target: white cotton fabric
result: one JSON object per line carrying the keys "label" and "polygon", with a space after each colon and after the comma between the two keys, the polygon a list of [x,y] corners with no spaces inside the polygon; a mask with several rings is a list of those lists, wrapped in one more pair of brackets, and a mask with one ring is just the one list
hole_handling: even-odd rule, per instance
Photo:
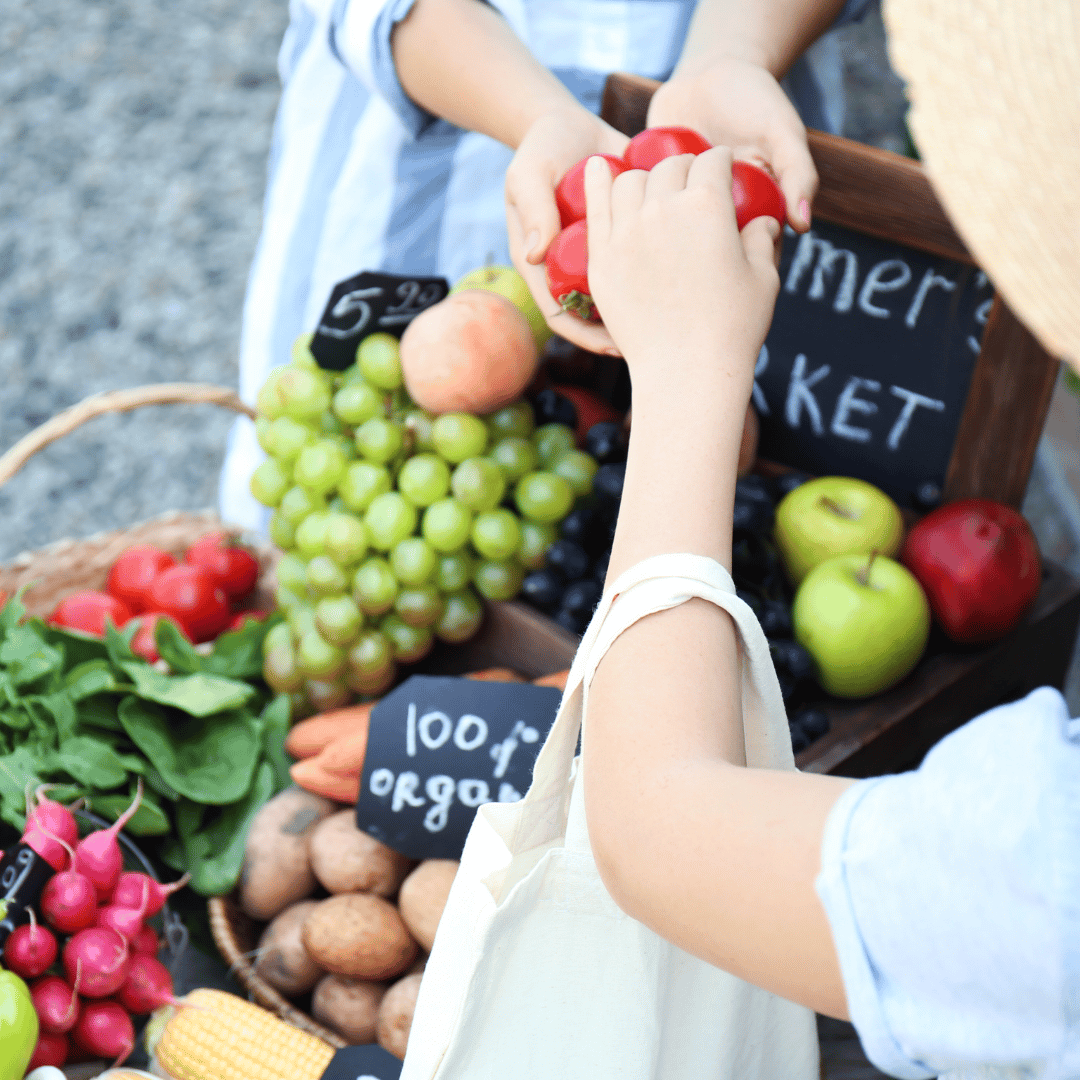
{"label": "white cotton fabric", "polygon": [[751,610],[737,597],[729,574],[713,560],[686,554],[649,558],[620,577],[602,599],[575,658],[557,718],[535,764],[531,787],[522,802],[480,806],[470,831],[421,986],[401,1080],[816,1080],[820,1064],[813,1013],[745,982],[672,945],[620,910],[602,884],[593,859],[585,817],[581,759],[573,757],[595,667],[618,635],[642,617],[700,595],[728,611],[738,627],[747,764],[778,769],[795,768],[781,695],[763,631]]}

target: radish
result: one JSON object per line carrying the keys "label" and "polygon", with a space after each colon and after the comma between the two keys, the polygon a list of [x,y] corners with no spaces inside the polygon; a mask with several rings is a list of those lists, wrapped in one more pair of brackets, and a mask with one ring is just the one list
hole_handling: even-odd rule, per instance
{"label": "radish", "polygon": [[96,927],[112,929],[127,941],[130,945],[143,928],[143,911],[112,905],[97,908],[93,924]]}
{"label": "radish", "polygon": [[182,1003],[175,998],[171,976],[167,969],[153,957],[139,954],[133,957],[128,977],[115,999],[131,1013],[137,1015],[148,1014],[167,1004],[180,1007]]}
{"label": "radish", "polygon": [[37,923],[33,908],[29,908],[30,922],[17,927],[9,936],[4,949],[3,956],[7,968],[24,979],[34,979],[45,972],[55,961],[58,953],[58,945],[55,937],[49,930]]}
{"label": "radish", "polygon": [[144,925],[137,936],[130,943],[134,953],[152,956],[156,958],[161,946],[157,935],[151,927]]}
{"label": "radish", "polygon": [[113,929],[90,927],[81,930],[69,939],[64,947],[62,956],[65,972],[80,994],[94,998],[106,997],[116,992],[126,979],[130,962],[130,953],[127,941]]}
{"label": "radish", "polygon": [[73,862],[76,869],[90,879],[97,891],[99,901],[103,902],[111,896],[121,874],[123,863],[123,855],[116,838],[118,833],[136,812],[141,801],[143,789],[142,778],[138,777],[136,795],[132,803],[113,825],[106,829],[95,831],[80,841],[76,849]]}
{"label": "radish", "polygon": [[44,918],[54,929],[67,934],[74,933],[92,924],[97,910],[97,895],[93,883],[82,874],[74,870],[66,870],[54,874],[44,886],[39,904]]}
{"label": "radish", "polygon": [[97,1056],[115,1059],[113,1067],[117,1066],[131,1054],[135,1044],[135,1035],[131,1018],[121,1005],[113,1001],[93,1001],[85,1004],[73,1033],[73,1037],[79,1046]]}
{"label": "radish", "polygon": [[41,1031],[34,1052],[27,1066],[28,1075],[40,1066],[53,1066],[59,1069],[66,1064],[69,1050],[69,1044],[67,1036],[61,1033],[52,1033]]}
{"label": "radish", "polygon": [[80,1001],[77,993],[61,976],[49,975],[38,980],[29,987],[34,1009],[37,1014],[41,1031],[52,1034],[62,1034],[72,1030],[78,1018]]}
{"label": "radish", "polygon": [[144,888],[149,889],[149,898],[145,916],[149,918],[157,914],[163,906],[167,897],[187,884],[190,879],[190,873],[185,873],[181,879],[168,885],[162,885],[147,875],[135,872],[124,872],[120,876],[111,898],[112,904],[129,908],[139,908],[142,902]]}
{"label": "radish", "polygon": [[67,868],[70,847],[78,842],[78,825],[72,813],[60,804],[42,797],[42,792],[50,790],[53,785],[40,785],[31,799],[28,784],[26,797],[27,823],[22,840],[54,868],[59,871]]}

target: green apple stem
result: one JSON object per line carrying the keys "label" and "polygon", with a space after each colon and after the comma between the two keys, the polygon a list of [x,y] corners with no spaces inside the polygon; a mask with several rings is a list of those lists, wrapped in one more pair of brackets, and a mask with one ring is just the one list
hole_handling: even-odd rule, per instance
{"label": "green apple stem", "polygon": [[859,583],[865,587],[869,587],[869,580],[871,569],[875,560],[879,553],[877,549],[873,549],[870,554],[867,563],[865,567],[856,572],[856,577]]}
{"label": "green apple stem", "polygon": [[850,520],[858,520],[859,516],[858,513],[854,512],[838,503],[828,496],[822,496],[819,501],[827,509],[838,516]]}

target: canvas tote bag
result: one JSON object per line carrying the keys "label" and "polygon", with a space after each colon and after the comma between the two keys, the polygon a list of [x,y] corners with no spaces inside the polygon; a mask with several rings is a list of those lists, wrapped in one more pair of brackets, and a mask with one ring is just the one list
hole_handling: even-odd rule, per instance
{"label": "canvas tote bag", "polygon": [[577,652],[557,717],[539,754],[528,793],[516,804],[486,804],[477,811],[422,981],[401,1079],[415,1080],[816,1080],[820,1072],[814,1013],[745,982],[681,950],[623,913],[605,891],[592,856],[585,819],[580,758],[574,758],[591,678],[601,658],[619,634],[643,616],[701,596],[730,612],[739,630],[746,758],[751,767],[795,768],[781,694],[763,631],[749,607],[737,598],[730,575],[712,559],[684,554],[652,557],[630,569],[604,595]]}

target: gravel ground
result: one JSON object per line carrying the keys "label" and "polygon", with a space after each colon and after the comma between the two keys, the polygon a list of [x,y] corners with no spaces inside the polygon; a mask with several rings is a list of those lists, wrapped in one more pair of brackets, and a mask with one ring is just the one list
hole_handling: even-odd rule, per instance
{"label": "gravel ground", "polygon": [[[0,152],[4,172],[0,198],[0,451],[56,413],[95,391],[175,380],[235,385],[241,306],[247,269],[258,235],[266,156],[277,95],[276,51],[287,20],[285,0],[179,0],[165,7],[151,0],[40,0],[8,6],[0,30]],[[126,526],[168,510],[211,507],[230,416],[209,406],[169,406],[97,420],[45,450],[0,491],[0,562],[61,537]],[[849,101],[847,135],[896,151],[905,146],[903,86],[887,65],[880,16],[874,10],[863,22],[842,30]],[[1039,466],[1025,507],[1047,552],[1080,570],[1080,546]],[[1071,680],[1072,705],[1080,711],[1080,655]]]}

